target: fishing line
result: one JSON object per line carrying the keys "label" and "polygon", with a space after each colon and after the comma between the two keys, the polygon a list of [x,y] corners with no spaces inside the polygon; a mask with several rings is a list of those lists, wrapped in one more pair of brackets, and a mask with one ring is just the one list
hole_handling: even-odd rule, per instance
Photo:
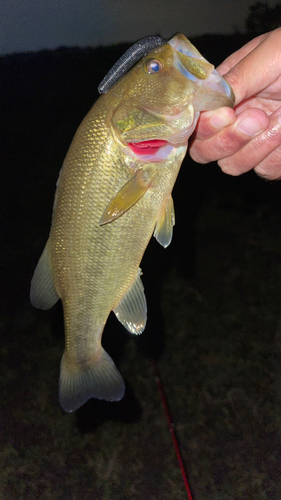
{"label": "fishing line", "polygon": [[175,431],[175,426],[170,412],[162,383],[157,368],[155,360],[151,357],[151,363],[153,367],[155,379],[158,387],[165,413],[172,439],[177,458],[186,490],[188,500],[194,500],[191,491],[188,480],[183,461],[179,445]]}

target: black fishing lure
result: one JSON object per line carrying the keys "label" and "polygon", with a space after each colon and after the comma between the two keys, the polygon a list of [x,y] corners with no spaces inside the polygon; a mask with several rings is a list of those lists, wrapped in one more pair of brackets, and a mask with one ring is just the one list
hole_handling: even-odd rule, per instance
{"label": "black fishing lure", "polygon": [[167,43],[166,40],[158,36],[149,36],[141,39],[131,46],[119,59],[110,70],[104,78],[98,87],[98,92],[102,94],[106,93],[121,77],[143,57],[149,53],[150,51]]}

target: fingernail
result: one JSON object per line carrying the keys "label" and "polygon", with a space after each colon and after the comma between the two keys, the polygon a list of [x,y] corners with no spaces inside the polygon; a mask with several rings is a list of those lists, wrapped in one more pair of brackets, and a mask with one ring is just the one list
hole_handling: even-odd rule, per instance
{"label": "fingernail", "polygon": [[245,118],[241,120],[237,127],[238,130],[248,136],[253,136],[259,133],[262,129],[262,128],[259,122],[249,116],[246,116]]}
{"label": "fingernail", "polygon": [[210,118],[210,122],[214,128],[219,129],[221,129],[231,124],[232,122],[230,119],[221,112],[217,112]]}

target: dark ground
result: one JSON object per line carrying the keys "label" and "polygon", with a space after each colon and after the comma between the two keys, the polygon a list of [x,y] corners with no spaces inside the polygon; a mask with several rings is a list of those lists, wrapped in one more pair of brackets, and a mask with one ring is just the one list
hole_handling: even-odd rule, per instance
{"label": "dark ground", "polygon": [[[234,179],[222,174],[216,164],[200,166],[186,158],[173,194],[177,221],[171,246],[166,251],[152,239],[142,263],[149,313],[148,327],[141,338],[130,338],[114,317],[109,319],[104,337],[104,344],[115,360],[126,381],[126,395],[121,403],[108,403],[92,400],[74,414],[63,413],[58,402],[59,363],[63,348],[63,324],[60,304],[46,312],[33,309],[29,303],[29,284],[33,271],[48,235],[56,178],[69,144],[77,127],[97,96],[96,86],[124,49],[120,46],[113,49],[67,49],[7,57],[0,60],[1,96],[0,146],[2,187],[1,310],[1,454],[0,496],[1,500],[93,500],[182,500],[186,496],[149,358],[156,357],[175,423],[195,500],[281,500],[281,432],[281,302],[281,183],[266,183],[252,173]],[[216,64],[246,41],[237,37],[206,37],[196,40],[196,45],[210,61]]]}

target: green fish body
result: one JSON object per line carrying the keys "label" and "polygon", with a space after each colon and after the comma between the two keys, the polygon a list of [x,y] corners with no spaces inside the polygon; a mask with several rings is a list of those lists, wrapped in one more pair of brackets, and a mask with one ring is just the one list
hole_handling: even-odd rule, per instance
{"label": "green fish body", "polygon": [[34,273],[31,286],[31,301],[36,308],[49,309],[60,298],[63,304],[65,331],[65,349],[61,363],[60,386],[60,402],[65,411],[73,411],[92,397],[114,401],[123,398],[125,388],[123,380],[113,361],[103,348],[101,342],[104,327],[111,310],[131,333],[139,334],[145,329],[147,309],[141,278],[140,263],[152,234],[165,247],[170,244],[175,218],[171,193],[187,148],[188,138],[194,129],[201,110],[233,105],[233,95],[226,83],[183,35],[176,35],[169,43],[155,49],[138,63],[106,93],[100,97],[78,128],[63,164],[57,185],[50,235]]}

